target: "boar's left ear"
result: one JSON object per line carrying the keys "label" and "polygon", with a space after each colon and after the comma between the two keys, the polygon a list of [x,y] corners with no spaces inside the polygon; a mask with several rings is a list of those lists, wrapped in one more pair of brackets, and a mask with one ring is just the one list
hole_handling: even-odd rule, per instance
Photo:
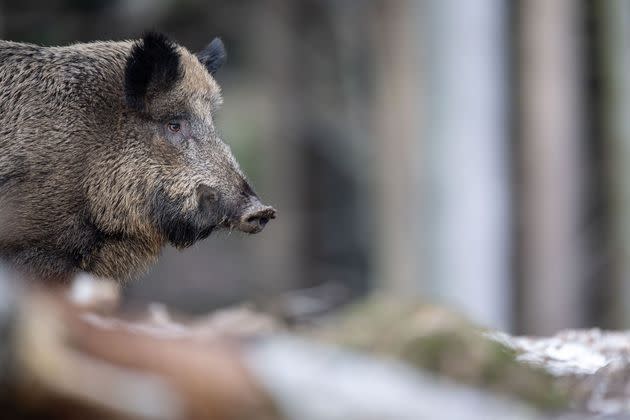
{"label": "boar's left ear", "polygon": [[164,91],[169,89],[181,78],[180,61],[180,56],[175,44],[162,34],[148,31],[142,38],[134,44],[127,59],[124,78],[125,99],[128,106],[133,109],[139,111],[146,110],[147,93],[154,91]]}
{"label": "boar's left ear", "polygon": [[211,75],[214,75],[219,68],[226,62],[226,53],[224,45],[220,38],[214,38],[203,50],[195,54],[199,60],[206,68]]}

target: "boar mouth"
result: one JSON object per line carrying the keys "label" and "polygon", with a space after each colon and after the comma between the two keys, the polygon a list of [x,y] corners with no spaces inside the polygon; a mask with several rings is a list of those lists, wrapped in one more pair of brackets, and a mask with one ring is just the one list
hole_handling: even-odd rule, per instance
{"label": "boar mouth", "polygon": [[217,227],[217,225],[213,225],[202,228],[195,227],[185,222],[180,222],[178,226],[175,223],[165,232],[169,243],[179,249],[183,249],[189,247],[195,243],[208,237]]}
{"label": "boar mouth", "polygon": [[221,225],[220,221],[210,215],[195,211],[191,212],[187,211],[183,211],[181,201],[169,197],[161,188],[155,195],[152,207],[152,218],[159,229],[169,243],[179,249],[187,248],[196,242],[206,238]]}

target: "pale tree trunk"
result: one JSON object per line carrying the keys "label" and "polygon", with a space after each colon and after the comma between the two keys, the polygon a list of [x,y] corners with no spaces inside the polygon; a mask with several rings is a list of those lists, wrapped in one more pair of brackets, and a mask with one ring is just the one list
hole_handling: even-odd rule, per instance
{"label": "pale tree trunk", "polygon": [[522,3],[519,11],[521,19],[520,68],[522,78],[521,91],[521,116],[522,135],[520,146],[523,190],[522,199],[523,244],[522,326],[527,333],[545,334],[564,328],[579,326],[583,323],[584,292],[583,245],[580,237],[581,211],[583,204],[582,179],[584,166],[582,153],[583,141],[581,126],[583,116],[580,65],[580,30],[581,16],[580,3],[569,0],[530,0]]}
{"label": "pale tree trunk", "polygon": [[384,45],[380,48],[381,76],[379,87],[381,138],[377,144],[380,163],[379,199],[381,235],[378,241],[382,250],[379,275],[388,287],[403,293],[414,293],[452,305],[486,325],[505,328],[510,325],[509,221],[507,111],[505,19],[508,13],[499,1],[433,1],[424,3],[401,2],[382,2],[385,12],[384,27],[379,31]]}
{"label": "pale tree trunk", "polygon": [[423,66],[426,70],[424,89],[426,126],[424,132],[423,154],[416,157],[425,175],[425,192],[421,209],[424,216],[424,229],[426,272],[432,282],[432,293],[439,299],[461,310],[483,325],[508,329],[511,323],[510,302],[511,296],[509,190],[509,159],[507,81],[507,36],[506,19],[508,15],[504,2],[483,0],[467,1],[448,0],[428,2],[425,12],[418,18],[423,24],[428,43]]}
{"label": "pale tree trunk", "polygon": [[609,181],[609,194],[611,206],[610,240],[613,260],[612,269],[616,301],[611,303],[614,307],[615,322],[626,329],[630,324],[630,145],[630,68],[630,1],[610,0],[598,3],[601,27],[603,32],[602,43],[602,62],[604,70],[604,105],[603,109],[604,135],[606,144]]}

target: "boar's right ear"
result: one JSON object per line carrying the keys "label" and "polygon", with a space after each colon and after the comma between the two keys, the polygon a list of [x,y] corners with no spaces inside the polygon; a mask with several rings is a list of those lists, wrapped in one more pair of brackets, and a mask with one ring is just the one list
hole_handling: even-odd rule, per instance
{"label": "boar's right ear", "polygon": [[125,98],[128,106],[137,111],[146,111],[147,93],[154,91],[162,91],[170,89],[175,82],[181,78],[180,57],[176,45],[163,34],[152,32],[147,32],[142,39],[134,43],[126,62],[124,81]]}
{"label": "boar's right ear", "polygon": [[214,38],[203,50],[195,54],[199,60],[206,68],[213,77],[216,72],[226,61],[226,53],[224,45],[220,38]]}

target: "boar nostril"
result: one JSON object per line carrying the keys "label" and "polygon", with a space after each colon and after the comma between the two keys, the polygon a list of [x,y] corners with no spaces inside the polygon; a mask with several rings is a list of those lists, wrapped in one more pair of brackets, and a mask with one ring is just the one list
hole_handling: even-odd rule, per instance
{"label": "boar nostril", "polygon": [[246,219],[247,224],[248,223],[253,224],[258,224],[262,227],[263,227],[269,222],[269,218],[264,216],[251,216]]}

